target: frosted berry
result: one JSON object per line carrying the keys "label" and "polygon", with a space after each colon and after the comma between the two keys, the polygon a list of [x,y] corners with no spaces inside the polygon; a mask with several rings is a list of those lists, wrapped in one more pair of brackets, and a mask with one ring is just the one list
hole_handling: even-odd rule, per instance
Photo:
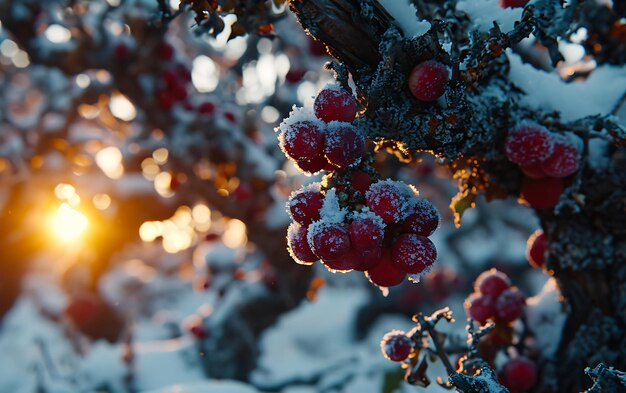
{"label": "frosted berry", "polygon": [[314,253],[321,259],[328,261],[337,259],[346,255],[350,249],[350,241],[348,232],[345,226],[341,224],[318,222],[312,224],[309,228],[308,241]]}
{"label": "frosted berry", "polygon": [[314,184],[307,187],[304,187],[292,193],[288,203],[288,210],[293,220],[303,225],[307,225],[316,220],[320,220],[320,210],[323,204],[324,197],[319,188],[319,184]]}
{"label": "frosted berry", "polygon": [[296,161],[296,166],[303,172],[307,174],[315,174],[323,170],[331,170],[334,168],[323,154],[321,154],[308,161]]}
{"label": "frosted berry", "polygon": [[505,144],[505,150],[507,158],[512,162],[524,167],[542,163],[553,153],[553,141],[549,131],[540,125],[532,124],[525,124],[509,131]]}
{"label": "frosted berry", "polygon": [[347,272],[355,269],[361,262],[362,256],[360,251],[354,249],[350,249],[347,254],[337,259],[333,260],[322,260],[322,262],[328,269],[332,271]]}
{"label": "frosted berry", "polygon": [[498,298],[495,305],[497,317],[502,320],[508,322],[514,321],[522,316],[525,304],[525,296],[520,291],[515,288],[511,288],[504,291]]}
{"label": "frosted berry", "polygon": [[370,270],[377,266],[381,259],[382,252],[382,248],[378,247],[370,250],[353,250],[355,255],[358,255],[359,261],[358,265],[354,267],[354,270],[365,272],[365,271]]}
{"label": "frosted berry", "polygon": [[392,361],[401,362],[408,358],[413,351],[414,344],[410,337],[407,336],[405,332],[398,330],[392,330],[384,335],[380,344],[383,355],[388,359]]}
{"label": "frosted berry", "polygon": [[355,127],[349,124],[335,123],[328,127],[324,145],[324,152],[329,162],[338,167],[342,168],[355,163],[362,157],[365,147],[365,140],[359,133]]}
{"label": "frosted berry", "polygon": [[511,283],[508,277],[503,273],[494,268],[483,272],[477,277],[475,284],[475,290],[486,296],[496,300],[502,292],[511,287]]}
{"label": "frosted berry", "polygon": [[379,217],[377,221],[374,217],[358,217],[348,227],[352,247],[359,250],[368,250],[379,247],[381,247],[384,236],[384,226]]}
{"label": "frosted berry", "polygon": [[553,208],[557,204],[564,189],[563,179],[557,178],[531,179],[526,177],[522,180],[521,189],[521,198],[525,200],[531,207],[538,209],[546,209]]}
{"label": "frosted berry", "polygon": [[537,371],[535,363],[523,355],[518,357],[511,359],[504,365],[499,377],[501,383],[512,393],[517,393],[529,390],[537,383]]}
{"label": "frosted berry", "polygon": [[350,123],[355,119],[357,108],[357,104],[354,97],[344,89],[325,88],[319,92],[314,102],[314,112],[316,117],[326,122],[337,121]]}
{"label": "frosted berry", "polygon": [[580,159],[578,149],[575,145],[565,138],[555,138],[553,152],[541,165],[543,170],[547,175],[560,178],[569,176],[577,171]]}
{"label": "frosted berry", "polygon": [[538,230],[528,238],[526,252],[526,256],[531,266],[536,268],[544,266],[546,259],[546,254],[548,250],[548,245],[547,240],[543,231],[542,230]]}
{"label": "frosted berry", "polygon": [[423,198],[418,198],[412,213],[407,217],[403,226],[403,230],[406,232],[428,237],[437,229],[440,219],[439,213],[436,207],[428,200]]}
{"label": "frosted berry", "polygon": [[307,227],[296,223],[291,223],[288,229],[287,239],[288,241],[288,249],[293,259],[298,263],[304,265],[310,265],[318,259],[309,246],[307,238],[308,232]]}
{"label": "frosted berry", "polygon": [[287,126],[279,136],[280,146],[287,156],[298,162],[311,160],[320,155],[324,146],[324,133],[316,123],[309,121],[301,121]]}
{"label": "frosted berry", "polygon": [[406,184],[399,182],[388,180],[384,180],[371,185],[365,196],[368,208],[382,218],[385,223],[389,224],[402,221],[408,214],[411,200],[415,195],[411,195],[413,192]]}
{"label": "frosted berry", "polygon": [[378,264],[373,268],[367,271],[366,274],[367,278],[374,284],[383,287],[388,287],[400,284],[406,278],[406,273],[394,265],[391,261],[391,253],[389,249],[383,249]]}
{"label": "frosted berry", "polygon": [[495,305],[493,299],[480,293],[473,293],[464,301],[464,307],[469,317],[482,325],[486,324],[487,320],[494,317],[496,313]]}
{"label": "frosted berry", "polygon": [[395,265],[404,271],[411,274],[416,274],[420,273],[432,265],[435,261],[437,257],[437,251],[433,243],[427,238],[419,235],[411,234],[402,234],[394,242],[392,248],[392,260]]}
{"label": "frosted berry", "polygon": [[433,60],[429,60],[421,63],[413,68],[409,76],[408,81],[409,89],[416,98],[422,101],[428,102],[435,101],[444,94],[445,88],[449,80],[449,69],[443,64]]}

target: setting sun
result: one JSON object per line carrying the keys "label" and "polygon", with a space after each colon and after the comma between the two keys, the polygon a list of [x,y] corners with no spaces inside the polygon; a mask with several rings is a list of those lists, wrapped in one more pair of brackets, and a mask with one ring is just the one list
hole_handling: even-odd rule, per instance
{"label": "setting sun", "polygon": [[52,228],[55,236],[64,241],[69,241],[77,239],[86,229],[88,225],[88,220],[86,216],[66,203],[62,203],[59,207],[52,221]]}

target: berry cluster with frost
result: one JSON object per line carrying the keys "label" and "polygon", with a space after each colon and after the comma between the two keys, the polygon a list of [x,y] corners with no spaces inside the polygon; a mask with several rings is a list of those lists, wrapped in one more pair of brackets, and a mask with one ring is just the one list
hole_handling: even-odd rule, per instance
{"label": "berry cluster with frost", "polygon": [[[399,181],[383,180],[373,183],[357,173],[351,175],[350,190],[343,186],[339,191],[335,188],[322,189],[318,182],[293,192],[288,203],[288,211],[294,221],[288,229],[288,250],[297,263],[308,265],[319,260],[331,271],[348,272],[354,270],[365,272],[366,277],[376,286],[385,287],[399,285],[408,275],[416,281],[431,268],[437,257],[436,247],[428,238],[439,225],[439,212],[428,200],[421,198],[413,187]],[[337,192],[352,196],[341,206]]]}
{"label": "berry cluster with frost", "polygon": [[314,104],[314,111],[301,108],[294,108],[289,117],[279,125],[279,144],[285,155],[293,160],[301,171],[308,174],[314,174],[323,170],[332,171],[340,168],[344,168],[359,162],[364,152],[365,146],[365,139],[358,129],[351,124],[355,119],[357,107],[355,98],[348,92],[334,85],[329,85],[319,92]]}
{"label": "berry cluster with frost", "polygon": [[469,317],[482,325],[486,324],[488,320],[492,320],[497,323],[502,322],[506,324],[510,323],[521,317],[525,308],[526,296],[515,287],[511,285],[509,278],[503,273],[495,269],[491,269],[480,274],[476,280],[474,286],[474,292],[465,301],[464,306]]}
{"label": "berry cluster with frost", "polygon": [[534,123],[524,123],[509,131],[505,144],[506,157],[512,162],[518,165],[525,175],[521,185],[521,197],[533,207],[539,209],[546,209],[554,207],[557,203],[564,189],[564,184],[562,179],[573,174],[578,170],[580,163],[580,153],[577,144],[565,136],[551,133],[544,127]]}

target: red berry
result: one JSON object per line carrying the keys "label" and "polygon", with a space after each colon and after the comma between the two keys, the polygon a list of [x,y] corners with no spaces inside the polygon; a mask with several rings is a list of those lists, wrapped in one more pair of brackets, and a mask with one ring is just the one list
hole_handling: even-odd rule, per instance
{"label": "red berry", "polygon": [[542,165],[543,164],[531,164],[533,165],[521,166],[520,167],[520,168],[525,175],[530,178],[537,179],[548,177],[547,173],[543,170]]}
{"label": "red berry", "polygon": [[309,226],[308,242],[315,254],[321,259],[328,261],[337,259],[346,255],[350,249],[350,241],[347,229],[344,225],[336,223],[329,223],[322,221],[317,221]]}
{"label": "red berry", "polygon": [[215,110],[215,104],[211,102],[203,102],[198,108],[198,112],[202,114],[209,115],[213,114]]}
{"label": "red berry", "polygon": [[357,104],[355,99],[350,93],[343,89],[339,88],[325,88],[319,92],[314,102],[314,112],[316,117],[326,122],[337,121],[351,123],[355,118],[357,110]]}
{"label": "red berry", "polygon": [[302,226],[297,223],[293,223],[289,226],[287,235],[288,245],[288,249],[293,259],[298,263],[304,265],[310,265],[318,259],[312,251],[308,243],[307,236],[308,232],[306,226]]}
{"label": "red berry", "polygon": [[368,208],[382,218],[385,223],[389,224],[402,221],[408,214],[412,202],[416,195],[414,190],[404,183],[391,180],[383,180],[371,185],[365,196]]}
{"label": "red berry", "polygon": [[526,391],[532,388],[537,383],[537,372],[535,363],[526,357],[524,356],[519,356],[509,360],[504,366],[499,376],[500,382],[512,393],[516,393]]}
{"label": "red berry", "polygon": [[525,124],[513,129],[509,131],[505,144],[505,150],[507,158],[512,162],[525,167],[542,163],[552,154],[553,148],[553,141],[549,131],[540,125],[532,124]]}
{"label": "red berry", "polygon": [[236,201],[241,202],[248,201],[252,196],[253,190],[251,186],[249,184],[245,183],[240,183],[238,187],[233,191],[233,196]]}
{"label": "red berry", "polygon": [[285,77],[285,81],[288,83],[293,84],[299,82],[303,78],[306,73],[307,70],[302,68],[290,68]]}
{"label": "red berry", "polygon": [[189,82],[193,79],[192,78],[191,71],[190,70],[186,65],[179,63],[180,64],[176,64],[175,69],[177,75],[181,80]]}
{"label": "red berry", "polygon": [[231,123],[236,123],[237,119],[236,120],[236,115],[232,112],[226,111],[223,115],[226,120]]}
{"label": "red berry", "polygon": [[354,270],[361,271],[365,271],[373,269],[380,262],[382,253],[382,248],[378,247],[370,250],[354,250],[354,254],[359,257],[359,264],[353,268]]}
{"label": "red berry", "polygon": [[392,361],[401,362],[408,358],[413,351],[414,345],[413,340],[407,336],[405,332],[398,330],[392,330],[384,335],[380,343],[381,351],[386,358]]}
{"label": "red berry", "polygon": [[330,270],[334,272],[336,271],[341,272],[347,272],[351,271],[357,267],[361,263],[362,255],[360,251],[354,249],[350,249],[348,253],[342,257],[334,260],[322,260],[322,263]]}
{"label": "red berry", "polygon": [[443,64],[433,60],[428,60],[415,66],[410,73],[408,80],[409,89],[416,98],[422,101],[428,102],[435,101],[444,94],[445,88],[449,80],[449,69]]}
{"label": "red berry", "polygon": [[470,295],[465,301],[464,306],[469,317],[474,320],[478,322],[480,325],[484,325],[487,321],[489,319],[494,317],[496,312],[495,307],[494,300],[490,297],[475,292]]}
{"label": "red berry", "polygon": [[165,82],[168,87],[174,86],[174,85],[178,83],[178,78],[174,69],[170,68],[166,68],[161,71],[160,74],[161,79]]}
{"label": "red berry", "polygon": [[389,249],[382,249],[380,260],[376,266],[366,272],[366,276],[369,280],[369,281],[378,286],[387,287],[398,285],[405,279],[406,273],[394,265],[391,261],[391,253]]}
{"label": "red berry", "polygon": [[371,177],[365,172],[358,171],[353,174],[351,180],[351,184],[353,188],[360,192],[364,195],[372,183]]}
{"label": "red berry", "polygon": [[491,298],[495,300],[499,297],[502,292],[511,287],[511,283],[507,275],[493,268],[492,269],[482,272],[477,278],[474,285],[475,290],[483,295]]}
{"label": "red berry", "polygon": [[174,50],[173,46],[168,43],[164,42],[163,42],[158,45],[157,49],[157,53],[160,59],[165,60],[169,60],[173,57],[174,51]]}
{"label": "red berry", "polygon": [[507,7],[516,8],[523,7],[527,4],[528,0],[500,0],[499,5],[503,8],[509,8]]}
{"label": "red berry", "polygon": [[319,212],[323,204],[324,197],[319,188],[319,183],[315,183],[293,192],[290,197],[288,204],[288,210],[293,220],[303,225],[307,225],[316,220],[320,220],[320,214]]}
{"label": "red berry", "polygon": [[319,57],[328,55],[325,45],[320,41],[314,38],[310,37],[309,38],[309,49],[312,55]]}
{"label": "red berry", "polygon": [[91,320],[96,314],[100,306],[100,301],[95,295],[87,294],[83,294],[72,299],[65,309],[65,313],[72,321],[78,325],[83,325]]}
{"label": "red berry", "polygon": [[516,320],[522,316],[526,300],[524,295],[516,288],[509,288],[503,292],[498,298],[495,305],[498,318],[504,321],[509,322]]}
{"label": "red berry", "polygon": [[117,44],[114,48],[114,56],[119,60],[123,60],[127,58],[129,53],[129,49],[127,45],[120,43],[121,44]]}
{"label": "red berry", "polygon": [[321,154],[324,146],[324,134],[317,123],[309,121],[300,121],[283,128],[283,132],[279,135],[280,147],[288,156],[298,162],[304,161],[308,161],[313,159]]}
{"label": "red berry", "polygon": [[554,145],[553,152],[542,164],[543,171],[549,176],[561,178],[566,177],[576,172],[579,166],[579,161],[580,159],[577,147],[565,138],[554,138]]}
{"label": "red berry", "polygon": [[315,174],[323,170],[333,170],[334,167],[328,161],[324,154],[320,154],[312,159],[305,161],[296,161],[295,163],[298,168],[303,172],[307,174]]}
{"label": "red berry", "polygon": [[412,274],[417,274],[422,272],[433,264],[437,257],[437,251],[433,243],[427,238],[419,235],[411,234],[401,234],[394,242],[392,248],[392,261],[397,266],[406,272]]}
{"label": "red berry", "polygon": [[205,339],[208,335],[206,330],[203,325],[203,321],[201,317],[197,315],[191,315],[183,321],[183,325],[186,331],[199,340]]}
{"label": "red berry", "polygon": [[366,215],[365,214],[355,218],[348,228],[352,247],[358,250],[369,250],[375,248],[379,248],[382,244],[384,236],[384,224],[380,218],[374,214]]}
{"label": "red berry", "polygon": [[406,232],[428,237],[437,229],[440,219],[439,213],[435,206],[428,200],[420,197],[416,202],[412,213],[407,217],[403,226],[403,230]]}
{"label": "red berry", "polygon": [[349,124],[341,123],[334,123],[328,126],[324,146],[324,152],[329,162],[338,167],[342,168],[348,166],[357,162],[363,155],[365,147],[365,140],[359,133],[355,127]]}
{"label": "red berry", "polygon": [[161,90],[156,92],[157,99],[159,103],[160,106],[164,109],[169,110],[173,105],[175,100],[171,93],[169,91]]}
{"label": "red berry", "polygon": [[548,249],[548,245],[546,237],[542,230],[537,230],[528,238],[526,251],[526,255],[527,259],[532,267],[539,268],[544,266]]}
{"label": "red berry", "polygon": [[521,189],[521,198],[525,200],[531,207],[538,209],[546,209],[553,208],[557,204],[564,189],[563,179],[557,178],[531,179],[526,177],[522,180]]}

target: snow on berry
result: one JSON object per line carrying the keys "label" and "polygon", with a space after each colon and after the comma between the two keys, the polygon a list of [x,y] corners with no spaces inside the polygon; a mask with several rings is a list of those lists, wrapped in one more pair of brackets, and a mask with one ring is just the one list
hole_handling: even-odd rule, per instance
{"label": "snow on berry", "polygon": [[553,140],[549,131],[545,128],[537,124],[531,123],[523,123],[523,124],[509,131],[505,144],[505,150],[507,158],[512,162],[525,167],[542,163],[553,153]]}
{"label": "snow on berry", "polygon": [[335,84],[329,84],[319,92],[314,102],[314,112],[316,117],[328,123],[334,121],[346,122],[351,123],[355,118],[357,110],[357,104],[355,98],[347,91]]}
{"label": "snow on berry", "polygon": [[335,188],[330,189],[326,190],[322,207],[320,210],[320,215],[322,219],[326,222],[333,223],[339,223],[343,222],[349,210],[340,207],[339,202]]}
{"label": "snow on berry", "polygon": [[548,244],[544,232],[540,229],[535,232],[528,238],[526,252],[526,257],[529,262],[531,266],[536,268],[544,266],[546,260],[546,256],[548,249]]}
{"label": "snow on berry", "polygon": [[309,185],[293,192],[290,197],[287,203],[287,210],[293,220],[303,225],[307,225],[316,220],[320,220],[320,210],[323,206],[324,196],[321,192],[319,183],[313,183]]}
{"label": "snow on berry", "polygon": [[497,317],[502,320],[507,322],[511,322],[521,317],[522,316],[526,300],[525,296],[516,288],[509,288],[503,292],[498,298],[495,305],[496,313]]}
{"label": "snow on berry", "polygon": [[352,247],[358,250],[368,250],[379,247],[381,247],[384,236],[385,225],[381,218],[366,208],[361,212],[354,212],[352,215],[352,222],[350,223],[348,228]]}
{"label": "snow on berry", "polygon": [[288,246],[288,250],[292,258],[298,263],[304,265],[310,265],[318,259],[311,249],[309,245],[307,237],[308,233],[307,227],[294,222],[289,225],[287,234]]}
{"label": "snow on berry", "polygon": [[383,287],[388,287],[400,284],[406,278],[406,273],[394,265],[391,260],[391,251],[387,248],[382,249],[380,261],[371,269],[365,273],[369,281],[378,286]]}
{"label": "snow on berry", "polygon": [[416,65],[410,73],[408,80],[409,89],[416,98],[422,101],[428,102],[435,101],[444,94],[445,88],[449,80],[449,72],[448,67],[441,63],[434,60],[429,60]]}
{"label": "snow on berry", "polygon": [[392,248],[392,262],[398,267],[407,273],[414,274],[422,273],[434,263],[437,257],[437,251],[433,243],[427,238],[419,235],[411,234],[401,234],[394,242]]}
{"label": "snow on berry", "polygon": [[561,178],[569,176],[577,171],[580,161],[580,154],[576,145],[566,137],[560,136],[553,137],[554,145],[553,152],[541,165],[542,170],[549,176]]}
{"label": "snow on berry", "polygon": [[417,191],[412,187],[400,181],[396,181],[389,179],[385,179],[377,182],[371,185],[365,196],[367,205],[369,209],[381,217],[386,224],[396,223],[400,222],[406,218],[412,210],[417,199]]}
{"label": "snow on berry", "polygon": [[464,307],[468,316],[472,319],[476,321],[481,325],[485,324],[487,320],[495,316],[496,312],[494,301],[491,297],[476,292],[471,294],[464,302]]}
{"label": "snow on berry", "polygon": [[525,176],[521,184],[521,198],[527,202],[532,207],[538,209],[546,209],[553,208],[558,202],[564,189],[563,179],[557,178],[532,179]]}
{"label": "snow on berry", "polygon": [[524,356],[520,356],[511,359],[504,365],[499,377],[500,382],[512,393],[520,393],[530,389],[537,383],[537,371],[535,363],[526,357]]}
{"label": "snow on berry", "polygon": [[281,131],[279,135],[279,142],[280,147],[287,156],[298,162],[311,160],[322,153],[324,145],[324,133],[321,128],[319,123],[306,120],[295,123],[285,127],[285,131]]}
{"label": "snow on berry", "polygon": [[382,338],[380,345],[384,357],[392,361],[400,362],[403,361],[409,357],[413,350],[414,346],[413,340],[403,331],[395,329],[386,333]]}
{"label": "snow on berry", "polygon": [[338,167],[342,168],[359,162],[364,152],[365,146],[365,139],[354,126],[348,123],[336,122],[330,122],[326,128],[326,136],[324,144],[324,152],[329,162]]}
{"label": "snow on berry", "polygon": [[474,285],[475,290],[480,293],[495,300],[499,297],[502,292],[511,287],[511,283],[507,275],[493,268],[492,269],[482,272],[477,278]]}
{"label": "snow on berry", "polygon": [[307,237],[308,243],[315,255],[326,261],[334,260],[344,256],[350,251],[350,241],[348,231],[346,225],[339,223],[322,220],[313,222],[308,228],[308,232]]}
{"label": "snow on berry", "polygon": [[422,198],[418,198],[415,203],[412,213],[407,217],[402,229],[406,232],[428,237],[437,229],[440,221],[440,216],[436,207],[428,199]]}

